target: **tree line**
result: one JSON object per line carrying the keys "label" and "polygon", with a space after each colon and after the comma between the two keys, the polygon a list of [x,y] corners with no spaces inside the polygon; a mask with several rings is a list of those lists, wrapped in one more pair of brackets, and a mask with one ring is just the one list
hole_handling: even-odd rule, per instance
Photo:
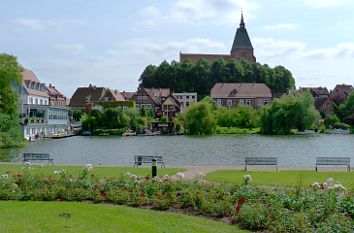
{"label": "tree line", "polygon": [[175,92],[197,92],[199,97],[210,95],[210,89],[217,83],[266,83],[271,90],[274,96],[279,96],[284,93],[289,89],[295,88],[295,81],[290,71],[282,66],[277,66],[273,68],[269,67],[267,64],[253,63],[244,60],[240,61],[234,60],[227,61],[220,59],[210,64],[208,61],[202,59],[195,63],[195,64],[188,60],[181,63],[174,61],[170,63],[164,61],[158,66],[150,65],[145,68],[139,79],[141,87],[150,88],[169,88]]}

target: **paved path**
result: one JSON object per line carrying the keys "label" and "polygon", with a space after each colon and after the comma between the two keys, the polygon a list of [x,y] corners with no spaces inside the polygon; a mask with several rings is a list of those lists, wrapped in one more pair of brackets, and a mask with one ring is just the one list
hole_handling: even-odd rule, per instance
{"label": "paved path", "polygon": [[[207,165],[205,166],[179,166],[178,168],[186,169],[183,173],[185,174],[185,178],[188,179],[192,179],[195,175],[196,173],[201,172],[204,176],[208,174],[209,173],[219,170],[244,170],[244,166],[215,166]],[[314,167],[297,166],[295,167],[279,167],[277,171],[301,170],[314,171]],[[321,167],[319,170],[323,172],[325,171],[332,172],[346,172],[346,168],[342,166],[334,167]],[[275,170],[274,166],[248,166],[248,168],[252,171],[275,171]]]}

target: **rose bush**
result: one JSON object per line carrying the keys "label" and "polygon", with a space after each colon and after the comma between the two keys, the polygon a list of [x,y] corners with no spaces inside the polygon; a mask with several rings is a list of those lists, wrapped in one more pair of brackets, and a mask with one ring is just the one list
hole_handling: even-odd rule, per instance
{"label": "rose bush", "polygon": [[0,200],[39,201],[91,201],[95,203],[108,203],[138,207],[152,208],[158,210],[181,209],[190,213],[209,217],[226,218],[232,223],[236,223],[247,229],[274,232],[353,232],[354,210],[354,198],[352,192],[340,189],[303,188],[299,187],[293,188],[263,188],[252,185],[245,185],[212,183],[199,179],[191,181],[175,180],[164,178],[138,177],[132,174],[123,174],[118,178],[104,178],[95,176],[91,170],[85,168],[79,176],[75,177],[62,170],[51,175],[46,175],[38,173],[33,173],[29,167],[25,167],[21,172],[13,173],[9,172],[0,176]]}

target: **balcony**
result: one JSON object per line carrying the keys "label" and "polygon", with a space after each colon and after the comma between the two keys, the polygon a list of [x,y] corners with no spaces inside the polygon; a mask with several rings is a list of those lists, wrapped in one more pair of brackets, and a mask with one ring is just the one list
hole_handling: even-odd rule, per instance
{"label": "balcony", "polygon": [[42,117],[24,117],[26,118],[21,118],[20,120],[20,124],[24,125],[35,124],[46,124],[48,123],[46,119]]}

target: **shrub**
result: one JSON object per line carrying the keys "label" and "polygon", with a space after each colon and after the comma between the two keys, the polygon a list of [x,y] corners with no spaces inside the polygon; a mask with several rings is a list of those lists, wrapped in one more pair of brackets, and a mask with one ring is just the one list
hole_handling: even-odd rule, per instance
{"label": "shrub", "polygon": [[269,220],[267,218],[268,213],[267,212],[267,207],[261,204],[255,203],[257,204],[249,205],[244,205],[241,209],[239,214],[238,217],[239,222],[242,227],[252,230],[262,230],[266,229],[269,224]]}

